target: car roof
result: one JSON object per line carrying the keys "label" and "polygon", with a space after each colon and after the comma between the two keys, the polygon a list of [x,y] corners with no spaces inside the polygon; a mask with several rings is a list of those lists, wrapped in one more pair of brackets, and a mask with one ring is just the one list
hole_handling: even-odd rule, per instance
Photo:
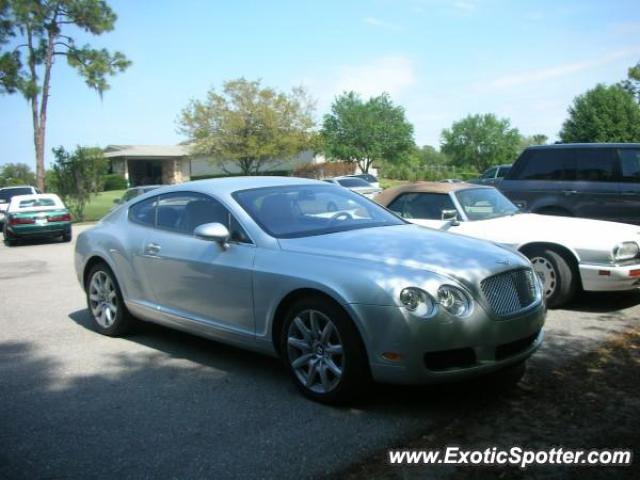
{"label": "car roof", "polygon": [[327,185],[322,181],[296,177],[260,176],[237,176],[212,179],[197,180],[174,185],[167,186],[147,192],[139,197],[141,199],[152,197],[156,195],[178,191],[189,191],[215,194],[225,196],[230,195],[236,191],[271,187],[301,185]]}
{"label": "car roof", "polygon": [[543,145],[539,145],[527,147],[527,150],[537,150],[575,148],[640,148],[640,143],[559,143],[557,144]]}
{"label": "car roof", "polygon": [[376,202],[386,205],[398,196],[404,193],[434,193],[447,194],[454,191],[469,189],[493,189],[493,186],[472,184],[463,182],[459,183],[424,182],[415,182],[388,189],[383,191],[376,198]]}
{"label": "car roof", "polygon": [[35,187],[28,185],[10,185],[12,186],[8,186],[0,188],[0,191],[5,190],[15,189],[22,188],[30,188],[35,190]]}

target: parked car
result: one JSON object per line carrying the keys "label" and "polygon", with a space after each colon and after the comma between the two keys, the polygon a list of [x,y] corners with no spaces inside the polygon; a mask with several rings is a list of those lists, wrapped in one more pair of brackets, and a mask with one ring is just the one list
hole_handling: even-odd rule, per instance
{"label": "parked car", "polygon": [[530,147],[522,153],[507,176],[499,185],[500,190],[515,203],[531,212],[538,213],[599,219],[628,223],[640,224],[640,144],[603,144],[561,144]]}
{"label": "parked car", "polygon": [[[296,385],[309,398],[330,403],[346,401],[360,391],[370,376],[379,382],[424,383],[461,379],[521,365],[542,343],[545,312],[540,284],[525,257],[491,243],[413,226],[385,209],[346,188],[308,179],[267,177],[239,177],[190,182],[147,193],[108,214],[99,224],[77,236],[74,265],[98,333],[113,336],[125,334],[136,317],[282,358]],[[342,206],[338,212],[329,209],[329,203]]]}
{"label": "parked car", "polygon": [[68,243],[72,238],[71,215],[59,197],[54,194],[33,194],[31,195],[13,195],[6,214],[6,219],[3,229],[4,242],[10,247],[22,239],[45,238],[59,238]]}
{"label": "parked car", "polygon": [[5,221],[5,216],[11,200],[13,196],[20,195],[37,194],[41,192],[37,188],[30,186],[22,185],[24,186],[15,186],[0,188],[0,229]]}
{"label": "parked car", "polygon": [[134,187],[127,189],[121,198],[113,199],[114,207],[124,203],[142,194],[161,187],[164,185],[146,185],[144,186],[140,186]]}
{"label": "parked car", "polygon": [[334,183],[343,187],[347,188],[368,198],[373,198],[383,190],[379,187],[375,187],[366,181],[360,178],[344,176],[345,177],[336,177],[323,180],[326,182]]}
{"label": "parked car", "polygon": [[380,188],[380,186],[379,181],[377,177],[371,174],[367,173],[362,173],[364,174],[360,174],[348,175],[345,177],[360,178],[368,183],[372,186],[376,188]]}
{"label": "parked car", "polygon": [[491,167],[484,171],[482,175],[478,178],[470,181],[470,183],[484,184],[489,185],[495,185],[502,181],[504,177],[508,174],[511,168],[511,164],[505,164]]}
{"label": "parked car", "polygon": [[531,260],[534,270],[542,281],[547,302],[551,308],[567,303],[580,286],[587,291],[631,290],[640,286],[640,229],[635,226],[602,221],[522,213],[513,203],[493,187],[464,184],[446,184],[422,182],[387,190],[377,197],[376,201],[413,223],[492,241],[521,252]]}

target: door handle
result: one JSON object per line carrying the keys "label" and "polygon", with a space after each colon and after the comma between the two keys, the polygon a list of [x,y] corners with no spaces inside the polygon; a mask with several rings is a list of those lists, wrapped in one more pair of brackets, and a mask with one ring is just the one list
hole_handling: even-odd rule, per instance
{"label": "door handle", "polygon": [[150,243],[146,245],[144,252],[147,255],[156,255],[160,252],[161,248],[158,244],[154,243]]}
{"label": "door handle", "polygon": [[578,193],[576,190],[564,190],[561,192],[565,195],[574,195]]}

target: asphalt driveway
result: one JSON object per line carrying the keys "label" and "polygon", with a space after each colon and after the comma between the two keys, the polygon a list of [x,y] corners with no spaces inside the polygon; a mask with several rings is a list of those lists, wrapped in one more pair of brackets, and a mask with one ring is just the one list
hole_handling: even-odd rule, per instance
{"label": "asphalt driveway", "polygon": [[[381,386],[372,389],[370,399],[352,408],[339,409],[317,405],[299,396],[278,361],[149,324],[138,333],[125,339],[112,339],[93,333],[83,294],[73,271],[73,244],[57,243],[37,243],[10,248],[0,245],[0,446],[0,478],[271,478],[317,477],[336,472],[385,448],[425,433],[425,428],[440,429],[463,411],[473,407],[473,391],[485,384],[472,383],[456,387],[404,388]],[[640,293],[584,296],[571,309],[549,312],[546,343],[530,364],[530,368],[547,368],[590,350],[640,317]]]}

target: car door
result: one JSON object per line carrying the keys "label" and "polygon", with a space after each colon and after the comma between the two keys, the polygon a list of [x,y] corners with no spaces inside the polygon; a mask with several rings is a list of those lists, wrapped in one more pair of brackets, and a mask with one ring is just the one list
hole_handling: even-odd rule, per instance
{"label": "car door", "polygon": [[621,200],[619,192],[618,175],[618,162],[616,151],[611,148],[575,148],[576,177],[568,191],[575,215],[580,217],[616,221],[622,221],[621,208]]}
{"label": "car door", "polygon": [[[241,333],[254,334],[252,276],[255,248],[244,231],[226,208],[216,199],[199,193],[187,192],[176,192],[158,196],[156,226],[147,237],[145,248],[145,273],[149,279],[159,307],[171,313],[188,319],[207,323],[212,326]],[[213,222],[221,223],[229,228],[232,235],[228,247],[224,248],[217,243],[197,238],[192,233],[198,225]]]}
{"label": "car door", "polygon": [[624,148],[618,150],[618,155],[620,162],[620,181],[619,185],[620,195],[620,221],[633,224],[640,224],[640,148]]}

